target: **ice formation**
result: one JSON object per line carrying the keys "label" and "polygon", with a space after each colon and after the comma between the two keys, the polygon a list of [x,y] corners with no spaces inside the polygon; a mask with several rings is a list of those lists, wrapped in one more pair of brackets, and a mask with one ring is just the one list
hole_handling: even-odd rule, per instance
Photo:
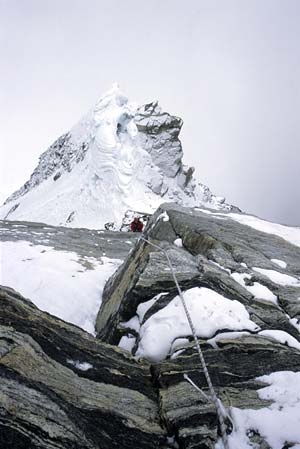
{"label": "ice formation", "polygon": [[208,206],[215,209],[230,210],[231,206],[224,204],[224,199],[214,196],[207,187],[195,181],[192,168],[182,165],[182,148],[178,137],[182,124],[182,120],[162,111],[156,102],[139,107],[132,103],[123,95],[118,86],[114,85],[96,104],[94,108],[68,133],[60,137],[40,158],[39,164],[28,182],[10,197],[0,209],[0,218],[12,220],[26,220],[73,227],[103,228],[106,222],[112,222],[119,228],[126,211],[130,209],[151,214],[161,202],[172,201],[188,206]]}

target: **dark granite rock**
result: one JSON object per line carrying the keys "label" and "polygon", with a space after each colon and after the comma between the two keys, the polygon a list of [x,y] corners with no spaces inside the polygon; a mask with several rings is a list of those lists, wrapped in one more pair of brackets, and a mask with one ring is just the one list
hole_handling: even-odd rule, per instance
{"label": "dark granite rock", "polygon": [[[153,163],[169,176],[174,178],[182,167],[181,159],[183,155],[181,143],[178,137],[183,123],[181,119],[162,111],[157,102],[153,102],[145,105],[139,108],[135,117],[137,127],[140,132],[140,136],[143,147],[151,154]],[[185,179],[188,184],[188,174],[186,175]],[[191,178],[190,173],[189,178]]]}

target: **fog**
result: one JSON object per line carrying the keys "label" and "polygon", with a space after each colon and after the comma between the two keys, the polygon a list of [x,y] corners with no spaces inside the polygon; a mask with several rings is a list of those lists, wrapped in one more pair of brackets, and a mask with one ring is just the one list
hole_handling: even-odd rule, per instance
{"label": "fog", "polygon": [[38,157],[60,135],[70,129],[89,109],[104,92],[116,81],[131,100],[141,103],[158,100],[164,110],[181,117],[184,123],[181,135],[184,153],[184,162],[195,167],[198,180],[208,185],[215,194],[222,196],[245,211],[273,221],[300,226],[300,192],[298,175],[300,164],[300,29],[299,25],[300,2],[296,0],[236,0],[142,1],[60,0],[0,0],[0,34],[2,51],[0,76],[1,170],[1,202],[28,179],[38,162]]}

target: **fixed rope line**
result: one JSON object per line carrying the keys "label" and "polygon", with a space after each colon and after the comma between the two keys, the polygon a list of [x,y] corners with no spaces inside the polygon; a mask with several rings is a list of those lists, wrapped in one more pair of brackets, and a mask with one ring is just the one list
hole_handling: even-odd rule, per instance
{"label": "fixed rope line", "polygon": [[200,360],[203,371],[209,388],[211,399],[216,409],[221,432],[221,436],[224,448],[225,449],[229,449],[228,441],[224,419],[224,414],[222,408],[224,409],[223,405],[220,404],[221,401],[218,398],[215,392],[206,364],[200,345],[193,323],[184,298],[174,270],[167,251],[143,237],[139,237],[144,241],[164,254],[167,260],[168,264],[182,303],[194,340]]}

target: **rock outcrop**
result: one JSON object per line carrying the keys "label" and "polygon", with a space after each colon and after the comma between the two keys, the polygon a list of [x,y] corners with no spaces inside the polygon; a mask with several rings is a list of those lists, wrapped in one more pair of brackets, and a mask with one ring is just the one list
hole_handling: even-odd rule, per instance
{"label": "rock outcrop", "polygon": [[110,258],[117,258],[124,260],[139,237],[137,234],[125,232],[91,230],[76,228],[56,227],[40,223],[16,221],[4,220],[0,220],[0,241],[8,241],[15,242],[26,241],[33,245],[41,245],[55,249],[55,250],[72,252],[76,253],[79,257],[93,257],[99,260],[104,255]]}
{"label": "rock outcrop", "polygon": [[0,374],[1,378],[0,397],[0,447],[8,449],[32,449],[36,448],[57,449],[142,448],[157,448],[160,441],[164,441],[166,431],[160,425],[159,408],[156,393],[152,386],[148,362],[137,363],[124,351],[96,340],[90,335],[81,330],[37,309],[34,305],[11,289],[0,288]]}
{"label": "rock outcrop", "polygon": [[182,168],[182,159],[183,155],[181,143],[179,139],[179,135],[183,122],[180,118],[171,115],[164,111],[158,106],[158,102],[153,102],[145,105],[139,108],[135,117],[135,122],[140,133],[140,138],[143,148],[149,152],[155,165],[160,168],[165,175],[169,177],[175,177]]}
{"label": "rock outcrop", "polygon": [[[233,300],[241,301],[257,324],[263,328],[283,329],[299,339],[299,331],[291,324],[290,319],[300,319],[299,297],[300,293],[300,284],[285,286],[276,283],[251,267],[260,267],[264,270],[275,270],[285,275],[300,276],[300,248],[274,235],[261,232],[232,220],[225,213],[222,217],[199,210],[184,208],[174,204],[164,204],[152,217],[145,231],[144,237],[158,244],[168,253],[182,289],[202,286],[213,290]],[[139,304],[147,301],[162,292],[168,293],[157,300],[153,306],[152,314],[163,307],[178,294],[165,255],[140,238],[133,252],[106,285],[96,326],[100,337],[116,345],[124,331],[124,327],[120,325],[133,317]],[[257,282],[270,290],[277,298],[277,304],[255,296],[246,287],[236,280],[235,273],[245,276],[246,283],[250,286]],[[271,259],[283,259],[287,265],[287,270],[279,267]],[[179,237],[183,243],[181,248],[174,243]],[[147,316],[152,315],[148,309]]]}
{"label": "rock outcrop", "polygon": [[[227,411],[226,428],[233,448],[274,449],[268,433],[259,422],[263,412],[272,423],[273,413],[284,414],[285,403],[274,404],[273,394],[260,394],[270,385],[269,376],[287,372],[295,389],[296,376],[300,373],[299,299],[300,295],[300,247],[279,236],[257,230],[239,222],[230,214],[181,207],[175,204],[164,204],[151,218],[143,235],[129,235],[118,233],[101,233],[107,240],[100,248],[112,256],[117,254],[118,240],[124,263],[106,284],[102,305],[97,318],[97,338],[72,325],[41,311],[28,300],[8,287],[0,288],[0,448],[13,449],[80,449],[147,448],[212,449],[221,448],[218,419],[192,337],[164,251],[170,259],[192,317],[216,394]],[[36,244],[45,241],[59,249],[69,248],[84,256],[97,253],[93,246],[100,234],[94,231],[59,229],[57,236],[54,229],[37,223],[34,229],[25,223],[4,223],[4,239],[25,237]],[[281,449],[297,447],[297,435],[287,432],[280,435]],[[276,388],[282,399],[292,397],[291,414],[299,416],[299,397]],[[188,382],[186,375],[207,395],[207,400]],[[128,238],[136,244],[130,253]]]}
{"label": "rock outcrop", "polygon": [[[186,293],[195,289],[204,292],[199,301],[203,300],[205,318],[198,332],[205,359],[218,395],[226,407],[255,410],[266,407],[270,402],[261,399],[256,391],[264,385],[256,378],[278,371],[300,371],[299,299],[300,295],[300,248],[277,236],[259,231],[235,221],[225,214],[220,215],[193,209],[182,208],[174,204],[163,204],[150,220],[144,234],[129,257],[106,285],[96,325],[99,339],[128,348],[134,355],[147,357],[153,361],[152,369],[159,394],[162,414],[168,430],[175,434],[180,447],[213,449],[217,439],[217,420],[213,405],[202,400],[199,394],[182,378],[185,372],[207,393],[206,382],[192,339],[191,331],[175,320],[181,315],[172,316],[174,308],[168,314],[168,310],[176,301],[177,291],[164,253],[148,244],[144,238],[165,250],[169,257],[181,288]],[[259,448],[270,448],[268,444],[256,429],[249,429],[249,440]],[[228,301],[229,308],[218,316],[218,309],[210,309],[210,292],[217,296],[222,311],[222,300]],[[222,321],[226,313],[233,318],[236,305],[249,317],[243,322]],[[210,328],[210,313],[218,323],[215,329]],[[277,273],[278,281],[270,279],[269,273]],[[196,314],[196,300],[191,307],[191,315]],[[160,349],[167,344],[165,352]]]}

